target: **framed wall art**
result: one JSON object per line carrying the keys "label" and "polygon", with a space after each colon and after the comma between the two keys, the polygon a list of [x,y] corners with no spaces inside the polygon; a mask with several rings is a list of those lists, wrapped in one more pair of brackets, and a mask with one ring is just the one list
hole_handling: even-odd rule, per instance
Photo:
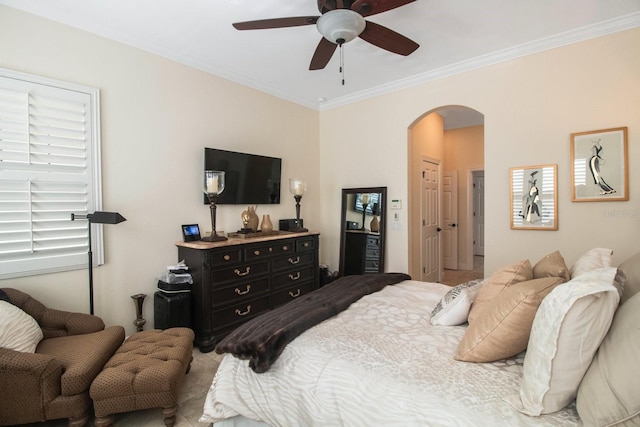
{"label": "framed wall art", "polygon": [[625,201],[629,199],[628,180],[628,164],[627,127],[616,128],[576,133],[571,134],[572,194],[572,201],[577,202],[608,201]]}
{"label": "framed wall art", "polygon": [[517,167],[510,168],[511,229],[518,230],[558,230],[557,189],[557,165],[552,164],[548,165]]}

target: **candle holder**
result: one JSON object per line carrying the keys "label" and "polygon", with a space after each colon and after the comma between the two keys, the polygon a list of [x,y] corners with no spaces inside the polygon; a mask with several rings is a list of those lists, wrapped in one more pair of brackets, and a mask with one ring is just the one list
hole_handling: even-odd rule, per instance
{"label": "candle holder", "polygon": [[296,232],[305,232],[309,230],[301,226],[300,215],[300,202],[304,193],[306,192],[306,183],[304,180],[297,178],[291,178],[289,181],[289,189],[294,198],[296,202],[296,227],[288,229],[289,231]]}
{"label": "candle holder", "polygon": [[368,206],[369,202],[369,194],[366,193],[361,195],[361,202],[363,207],[362,224],[361,231],[368,231],[365,227],[366,214],[366,210]]}
{"label": "candle holder", "polygon": [[210,204],[210,211],[212,231],[210,236],[203,237],[202,240],[210,242],[223,241],[227,240],[227,237],[217,235],[216,226],[216,200],[219,194],[223,192],[225,187],[225,172],[223,171],[205,170],[204,175],[203,190],[207,196]]}

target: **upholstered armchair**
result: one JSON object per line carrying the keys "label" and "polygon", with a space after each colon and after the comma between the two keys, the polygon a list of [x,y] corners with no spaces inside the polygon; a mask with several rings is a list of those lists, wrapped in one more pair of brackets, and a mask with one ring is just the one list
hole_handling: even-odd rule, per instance
{"label": "upholstered armchair", "polygon": [[0,422],[1,426],[29,423],[68,417],[70,427],[80,427],[87,424],[92,403],[89,394],[91,383],[124,340],[124,330],[120,325],[107,328],[99,317],[87,314],[66,312],[48,308],[38,301],[23,292],[5,287],[3,290],[12,304],[25,312],[36,320],[42,331],[43,339],[38,342],[34,352],[17,351],[0,347]]}

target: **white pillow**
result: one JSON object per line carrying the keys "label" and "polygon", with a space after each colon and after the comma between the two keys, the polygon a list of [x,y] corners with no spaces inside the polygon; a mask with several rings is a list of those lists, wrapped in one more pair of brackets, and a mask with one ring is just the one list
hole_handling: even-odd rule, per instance
{"label": "white pillow", "polygon": [[578,277],[558,286],[545,297],[539,307],[534,320],[524,361],[519,398],[508,399],[517,409],[526,414],[535,416],[551,413],[562,409],[574,400],[579,386],[597,350],[608,331],[620,299],[619,293],[613,284],[617,269],[612,267],[592,270],[582,274]]}
{"label": "white pillow", "polygon": [[43,337],[42,331],[36,320],[31,316],[19,308],[8,302],[4,301],[0,301],[0,347],[22,352],[26,352],[33,353]]}
{"label": "white pillow", "polygon": [[611,267],[611,260],[612,250],[604,248],[594,248],[584,254],[571,266],[570,270],[571,278],[576,277],[583,273],[599,268]]}
{"label": "white pillow", "polygon": [[431,314],[431,325],[440,325],[453,326],[463,324],[467,321],[470,308],[479,290],[482,286],[483,279],[476,279],[454,287],[445,294],[433,310]]}

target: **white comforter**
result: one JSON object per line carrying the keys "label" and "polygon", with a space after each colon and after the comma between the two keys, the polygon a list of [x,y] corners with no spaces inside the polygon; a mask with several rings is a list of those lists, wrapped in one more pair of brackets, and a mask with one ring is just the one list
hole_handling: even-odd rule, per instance
{"label": "white comforter", "polygon": [[579,423],[575,408],[571,407],[557,413],[540,417],[529,417],[518,412],[504,400],[504,396],[517,395],[522,369],[523,356],[493,363],[479,364],[455,361],[453,355],[466,327],[432,326],[429,320],[432,309],[449,287],[441,284],[406,281],[362,298],[347,310],[307,331],[290,343],[268,372],[257,375],[250,369],[247,362],[228,355],[222,361],[207,396],[201,422],[214,422],[239,415],[275,426],[512,426],[574,426]]}

